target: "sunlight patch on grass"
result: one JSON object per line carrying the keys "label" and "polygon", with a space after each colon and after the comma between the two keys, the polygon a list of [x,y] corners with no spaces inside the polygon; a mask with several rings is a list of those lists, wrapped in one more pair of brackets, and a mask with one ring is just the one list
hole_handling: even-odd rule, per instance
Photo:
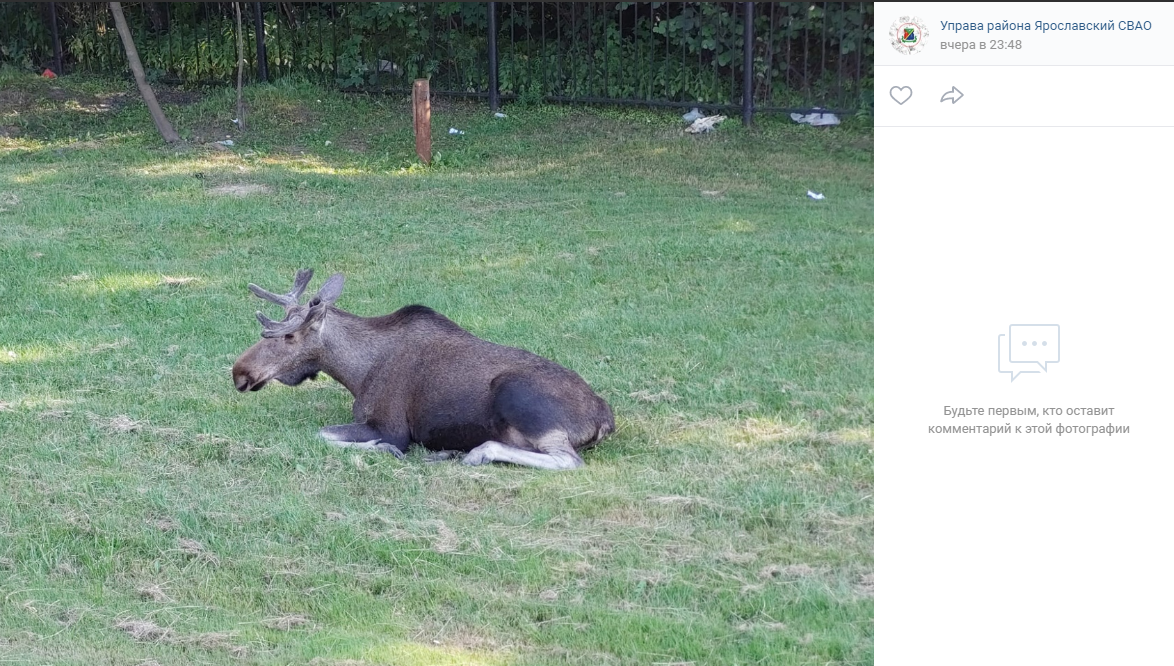
{"label": "sunlight patch on grass", "polygon": [[202,282],[201,278],[190,276],[174,276],[138,273],[116,274],[94,277],[82,273],[68,278],[62,285],[69,290],[88,295],[126,291],[141,291],[163,286],[178,287]]}
{"label": "sunlight patch on grass", "polygon": [[749,233],[757,230],[756,224],[744,219],[730,218],[721,223],[718,228],[721,230],[739,233]]}
{"label": "sunlight patch on grass", "polygon": [[365,655],[365,660],[373,664],[385,664],[398,666],[505,666],[513,661],[509,656],[445,645],[430,645],[412,642],[398,642],[373,649]]}
{"label": "sunlight patch on grass", "polygon": [[13,412],[19,410],[59,410],[68,405],[75,404],[78,400],[66,399],[53,395],[45,395],[27,395],[18,397],[0,402],[0,412]]}
{"label": "sunlight patch on grass", "polygon": [[29,345],[31,346],[8,347],[0,348],[0,364],[23,364],[40,362],[60,356],[60,350],[43,345]]}
{"label": "sunlight patch on grass", "polygon": [[226,196],[243,197],[255,194],[270,194],[274,191],[272,187],[265,185],[253,183],[245,183],[241,184],[231,184],[214,187],[209,189],[207,193],[218,196]]}
{"label": "sunlight patch on grass", "polygon": [[803,441],[817,441],[832,444],[869,444],[873,438],[872,428],[847,428],[831,431],[822,431],[806,422],[790,423],[777,418],[747,418],[739,420],[709,419],[680,426],[673,431],[672,439],[683,442],[702,441],[738,449],[752,449],[776,444]]}
{"label": "sunlight patch on grass", "polygon": [[0,155],[11,153],[42,150],[50,146],[48,142],[29,138],[0,137]]}
{"label": "sunlight patch on grass", "polygon": [[210,171],[245,164],[238,154],[226,152],[222,153],[208,152],[194,157],[125,168],[121,171],[124,176],[135,178],[143,176],[158,176],[189,175],[194,172]]}
{"label": "sunlight patch on grass", "polygon": [[[266,156],[259,161],[263,164],[285,168],[293,172],[322,175],[349,176],[368,175],[372,173],[369,169],[364,169],[352,166],[343,167],[329,165],[322,158],[312,155],[295,155],[279,154]],[[394,171],[382,175],[406,175],[407,170]]]}
{"label": "sunlight patch on grass", "polygon": [[51,360],[55,361],[82,354],[94,354],[118,349],[130,345],[130,340],[126,338],[121,338],[117,340],[95,343],[75,341],[68,341],[53,345],[40,343],[23,346],[4,347],[0,348],[0,363],[9,364],[18,364],[37,363]]}
{"label": "sunlight patch on grass", "polygon": [[30,185],[46,179],[57,174],[58,170],[54,168],[45,169],[31,170],[21,174],[10,177],[10,180],[14,183],[25,185]]}
{"label": "sunlight patch on grass", "polygon": [[447,267],[445,271],[450,276],[454,275],[483,272],[519,271],[532,261],[532,256],[524,254],[514,254],[500,257],[482,257],[472,260],[461,262],[456,262]]}

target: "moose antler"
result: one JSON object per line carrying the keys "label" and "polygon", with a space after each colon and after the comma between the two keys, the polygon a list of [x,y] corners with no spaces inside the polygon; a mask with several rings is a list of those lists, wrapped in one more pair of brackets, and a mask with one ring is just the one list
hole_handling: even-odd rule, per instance
{"label": "moose antler", "polygon": [[259,311],[255,314],[263,328],[261,337],[268,338],[280,337],[293,332],[300,328],[306,319],[307,312],[293,313],[284,320],[280,322],[275,322],[267,317]]}
{"label": "moose antler", "polygon": [[249,289],[259,298],[282,305],[287,310],[299,306],[299,301],[313,275],[313,269],[300,269],[296,272],[293,288],[287,295],[277,295],[251,283],[247,284]]}
{"label": "moose antler", "polygon": [[312,269],[302,269],[297,272],[293,289],[288,295],[279,296],[250,283],[249,288],[254,294],[263,299],[283,305],[287,311],[285,319],[276,323],[259,311],[255,314],[263,328],[262,337],[269,338],[280,337],[294,332],[304,325],[308,319],[321,316],[325,308],[335,302],[340,295],[344,282],[344,276],[338,272],[329,278],[306,306],[299,306],[298,302],[313,274]]}

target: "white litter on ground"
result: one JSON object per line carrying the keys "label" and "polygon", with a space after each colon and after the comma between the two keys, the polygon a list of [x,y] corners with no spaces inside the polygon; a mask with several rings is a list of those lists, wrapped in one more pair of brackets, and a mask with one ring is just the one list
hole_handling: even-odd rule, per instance
{"label": "white litter on ground", "polygon": [[802,124],[806,124],[814,126],[833,126],[841,123],[836,114],[824,112],[820,107],[816,107],[807,115],[796,113],[789,114],[793,121]]}
{"label": "white litter on ground", "polygon": [[493,115],[497,118],[506,118],[508,117],[505,113],[497,112]]}
{"label": "white litter on ground", "polygon": [[463,135],[466,133],[465,132],[454,127],[450,127],[449,131],[447,132],[451,135]]}
{"label": "white litter on ground", "polygon": [[720,115],[699,118],[686,128],[684,132],[691,133],[704,133],[712,131],[718,123],[724,121],[727,117]]}
{"label": "white litter on ground", "polygon": [[814,200],[822,200],[826,198],[822,193],[818,193],[808,190],[807,195],[810,198]]}

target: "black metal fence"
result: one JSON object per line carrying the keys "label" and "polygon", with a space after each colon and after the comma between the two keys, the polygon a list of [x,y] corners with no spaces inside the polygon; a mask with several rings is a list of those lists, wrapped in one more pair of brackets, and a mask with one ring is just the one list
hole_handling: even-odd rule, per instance
{"label": "black metal fence", "polygon": [[[430,78],[433,94],[484,97],[495,107],[500,98],[533,101],[657,105],[762,111],[799,111],[818,106],[847,112],[868,104],[872,97],[873,4],[790,2],[726,3],[680,2],[345,3],[323,2],[242,3],[249,76],[254,80],[298,77],[350,90],[409,93],[413,78]],[[192,84],[226,84],[235,77],[236,51],[233,3],[202,2],[174,3],[122,3],[148,76],[159,81]],[[106,3],[0,3],[0,62],[23,67],[53,67],[58,72],[126,73],[124,56]]]}

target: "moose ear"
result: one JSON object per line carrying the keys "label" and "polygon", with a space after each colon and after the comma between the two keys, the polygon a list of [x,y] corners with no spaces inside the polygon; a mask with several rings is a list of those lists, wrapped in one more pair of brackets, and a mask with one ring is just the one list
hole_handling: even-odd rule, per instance
{"label": "moose ear", "polygon": [[342,273],[334,273],[322,286],[313,300],[314,301],[329,305],[334,303],[340,297],[345,279]]}

